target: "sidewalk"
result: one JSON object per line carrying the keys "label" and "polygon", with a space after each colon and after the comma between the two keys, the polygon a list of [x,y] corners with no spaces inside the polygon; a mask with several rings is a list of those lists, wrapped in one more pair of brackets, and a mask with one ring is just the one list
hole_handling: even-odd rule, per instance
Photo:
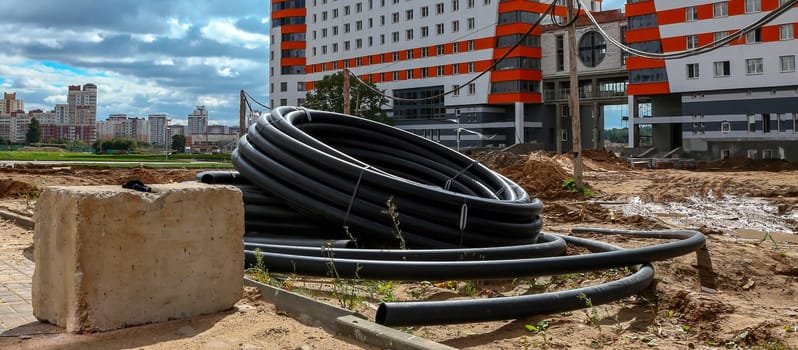
{"label": "sidewalk", "polygon": [[2,238],[0,252],[0,334],[16,327],[36,321],[32,313],[31,297],[32,279],[34,268],[34,262],[23,256],[23,250],[30,245],[32,232],[21,228],[5,220],[0,220],[0,229]]}

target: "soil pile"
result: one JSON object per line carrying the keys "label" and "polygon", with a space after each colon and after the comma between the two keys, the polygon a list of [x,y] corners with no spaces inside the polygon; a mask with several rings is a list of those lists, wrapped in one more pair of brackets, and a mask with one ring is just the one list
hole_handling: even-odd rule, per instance
{"label": "soil pile", "polygon": [[489,152],[484,152],[471,156],[476,160],[491,169],[496,169],[503,168],[524,163],[527,157],[526,155],[520,155],[508,152],[496,151],[491,151]]}
{"label": "soil pile", "polygon": [[497,171],[523,187],[531,197],[536,197],[545,199],[581,198],[580,194],[563,189],[562,186],[565,180],[571,177],[557,162],[550,158],[533,152],[524,163],[498,169]]}
{"label": "soil pile", "polygon": [[589,149],[582,152],[583,159],[587,159],[597,164],[601,168],[608,170],[624,170],[629,169],[629,163],[620,158],[612,152],[598,149]]}
{"label": "soil pile", "polygon": [[33,196],[37,196],[39,191],[37,187],[33,185],[23,182],[18,181],[13,179],[0,179],[0,198],[10,197],[15,198]]}

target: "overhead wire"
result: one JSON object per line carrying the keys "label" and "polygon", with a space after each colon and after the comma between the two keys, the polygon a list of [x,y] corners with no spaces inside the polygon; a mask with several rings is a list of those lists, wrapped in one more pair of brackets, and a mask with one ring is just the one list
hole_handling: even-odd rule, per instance
{"label": "overhead wire", "polygon": [[595,18],[590,10],[584,5],[583,0],[578,0],[583,7],[585,14],[593,24],[598,32],[608,41],[622,50],[633,55],[645,58],[663,60],[667,60],[680,59],[698,55],[716,50],[749,33],[758,29],[793,8],[798,2],[798,0],[790,0],[782,4],[776,9],[772,11],[736,32],[726,37],[714,41],[696,48],[670,53],[653,53],[646,51],[633,48],[621,42],[610,35],[604,30]]}

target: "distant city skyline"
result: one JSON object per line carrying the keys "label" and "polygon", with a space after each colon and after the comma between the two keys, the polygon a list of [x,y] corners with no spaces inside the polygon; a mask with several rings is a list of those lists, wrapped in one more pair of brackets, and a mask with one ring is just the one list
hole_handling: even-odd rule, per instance
{"label": "distant city skyline", "polygon": [[166,2],[122,0],[102,3],[91,0],[58,1],[52,0],[29,0],[22,4],[11,2],[0,2],[2,17],[0,43],[5,49],[0,55],[0,91],[17,93],[18,98],[25,100],[25,110],[51,110],[57,103],[66,103],[65,89],[70,85],[97,84],[97,120],[105,120],[109,114],[124,114],[141,117],[156,113],[166,113],[177,122],[184,123],[197,104],[207,106],[210,124],[238,125],[239,90],[243,89],[259,100],[267,100],[268,68],[268,38],[270,3],[256,0],[237,0],[232,2],[217,0],[199,2],[183,0]]}

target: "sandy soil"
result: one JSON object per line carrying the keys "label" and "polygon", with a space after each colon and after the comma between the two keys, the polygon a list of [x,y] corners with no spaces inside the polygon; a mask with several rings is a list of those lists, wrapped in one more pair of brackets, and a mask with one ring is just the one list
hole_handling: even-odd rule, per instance
{"label": "sandy soil", "polygon": [[[527,319],[457,325],[401,328],[407,332],[459,348],[478,349],[570,348],[582,349],[655,348],[665,349],[706,348],[758,348],[779,349],[798,348],[798,205],[798,170],[784,170],[767,172],[724,168],[722,164],[706,167],[714,171],[654,170],[632,170],[610,154],[587,153],[585,179],[597,196],[587,197],[559,188],[573,167],[566,156],[489,154],[479,156],[481,160],[523,185],[534,196],[545,198],[544,221],[546,231],[566,232],[577,225],[639,229],[691,228],[706,233],[718,288],[702,291],[699,286],[695,254],[655,264],[658,281],[646,295],[569,313],[531,317]],[[0,345],[33,347],[188,348],[266,348],[299,349],[356,348],[360,346],[276,313],[272,307],[253,298],[243,300],[230,312],[95,335],[42,335],[32,339],[0,338]],[[358,312],[373,316],[379,298],[391,297],[396,300],[434,300],[528,294],[593,284],[622,276],[623,270],[503,281],[435,281],[409,284],[381,282],[377,295],[366,295],[354,305]],[[54,184],[81,185],[119,183],[134,176],[152,175],[148,183],[191,180],[196,171],[57,169],[0,169],[0,205],[21,213],[30,213],[37,189]],[[327,280],[294,276],[285,285],[334,304],[340,303],[330,293],[332,286]],[[2,224],[0,234],[3,245],[15,243],[18,250],[29,245],[32,234]],[[618,245],[632,248],[654,242],[620,237],[597,237]]]}

